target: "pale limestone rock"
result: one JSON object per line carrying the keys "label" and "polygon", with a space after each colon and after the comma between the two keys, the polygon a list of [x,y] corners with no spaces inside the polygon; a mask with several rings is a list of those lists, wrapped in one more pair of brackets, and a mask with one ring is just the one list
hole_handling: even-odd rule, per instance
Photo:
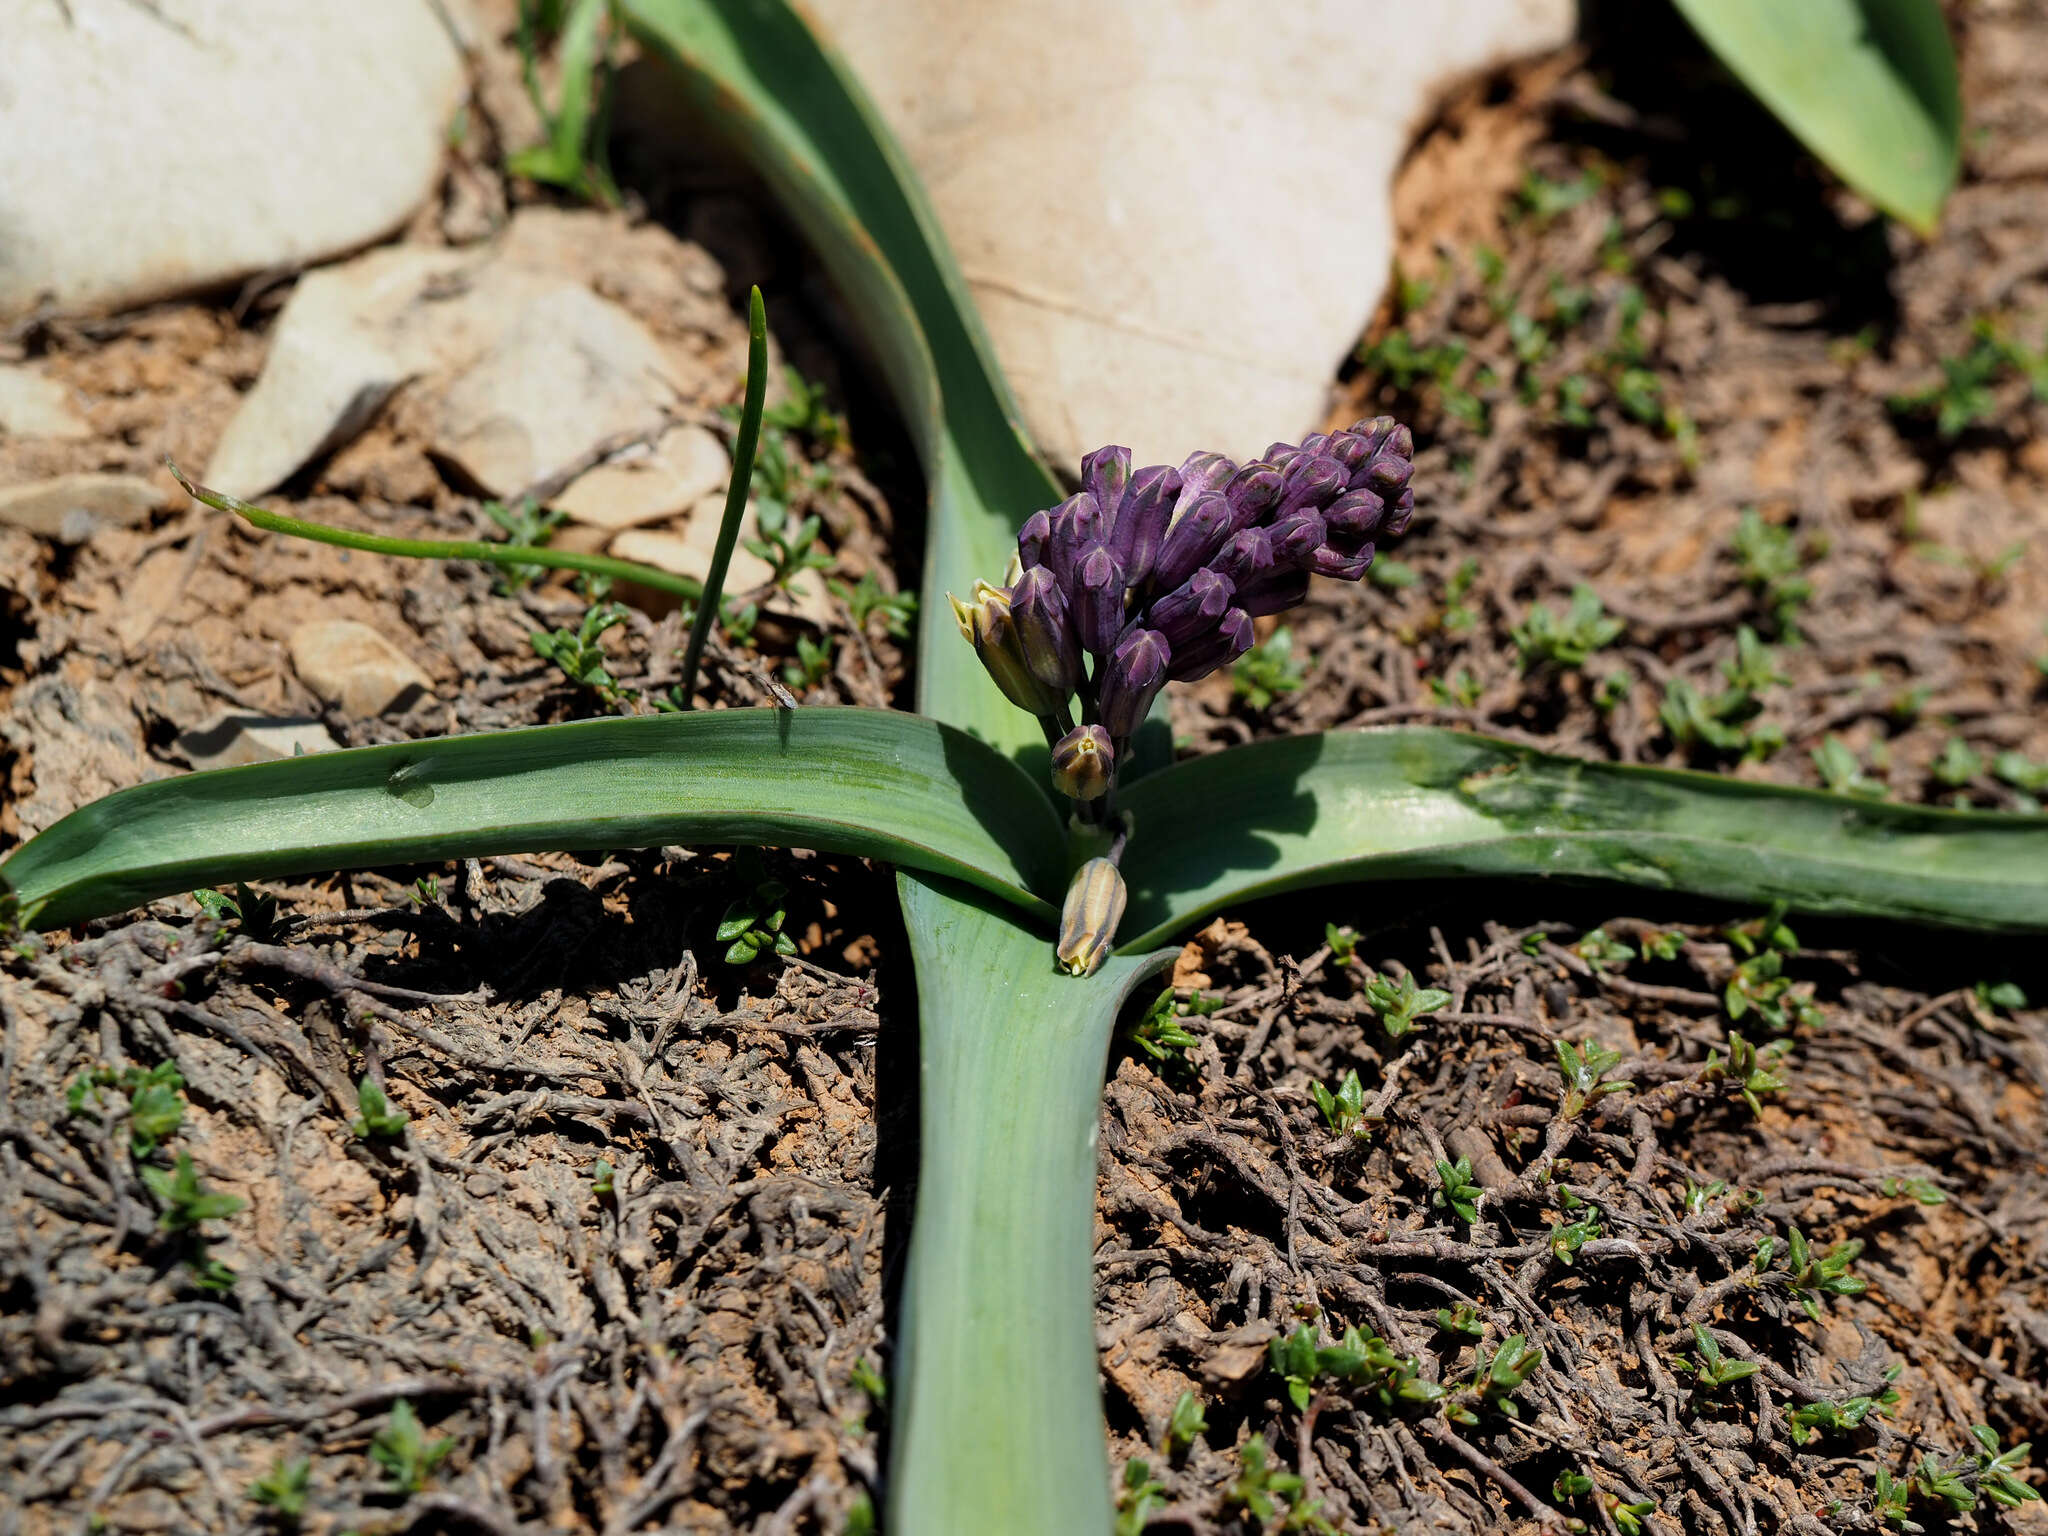
{"label": "pale limestone rock", "polygon": [[434,450],[489,494],[509,497],[611,438],[657,427],[676,403],[661,345],[623,309],[577,285],[561,284],[523,305],[489,351],[451,383],[443,400]]}
{"label": "pale limestone rock", "polygon": [[353,0],[349,5],[251,4],[246,0],[19,0],[8,7],[0,66],[0,142],[11,147],[0,200],[0,319],[26,312],[48,297],[64,310],[115,308],[331,257],[396,230],[430,192],[440,174],[447,124],[466,87],[464,65],[433,0]]}
{"label": "pale limestone rock", "polygon": [[[630,528],[611,539],[609,554],[701,581],[707,576],[724,512],[724,496],[708,495],[695,505],[680,529]],[[831,618],[830,599],[817,570],[806,570],[793,577],[787,589],[762,600],[764,608],[793,615],[822,626]],[[745,540],[760,538],[755,509],[751,502],[741,524],[740,541],[732,552],[723,589],[727,598],[739,598],[760,588],[772,578],[773,567],[744,547]]]}
{"label": "pale limestone rock", "polygon": [[203,770],[246,765],[340,749],[339,744],[319,720],[305,717],[270,717],[232,712],[218,714],[178,735],[175,750],[195,769]]}
{"label": "pale limestone rock", "polygon": [[166,494],[152,483],[135,476],[106,473],[76,473],[0,490],[0,524],[22,528],[31,533],[69,543],[82,543],[100,526],[137,526],[168,501]]}
{"label": "pale limestone rock", "polygon": [[355,717],[374,716],[410,702],[421,692],[431,691],[431,680],[418,664],[375,629],[353,620],[314,621],[297,627],[288,639],[294,670],[315,693],[340,707],[343,713]]}
{"label": "pale limestone rock", "polygon": [[1199,447],[1245,456],[1318,425],[1334,373],[1370,317],[1387,280],[1392,246],[1390,180],[1408,141],[1440,93],[1461,76],[1570,41],[1573,0],[1305,0],[1286,6],[1187,4],[1185,0],[1016,0],[1000,5],[960,5],[957,0],[810,0],[805,9],[839,47],[920,171],[1036,442],[1067,467],[1102,443],[1131,444],[1139,461],[1176,463]]}
{"label": "pale limestone rock", "polygon": [[0,435],[30,438],[82,439],[91,436],[91,429],[73,405],[70,393],[61,383],[26,365],[0,365]]}
{"label": "pale limestone rock", "polygon": [[726,447],[716,435],[704,427],[684,425],[673,428],[648,450],[620,456],[585,473],[554,499],[553,505],[573,522],[600,529],[626,529],[680,515],[728,482],[733,468]]}

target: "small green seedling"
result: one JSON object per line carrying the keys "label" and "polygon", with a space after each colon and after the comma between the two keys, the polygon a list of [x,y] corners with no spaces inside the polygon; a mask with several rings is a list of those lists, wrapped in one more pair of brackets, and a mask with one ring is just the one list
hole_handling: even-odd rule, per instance
{"label": "small green seedling", "polygon": [[1142,1458],[1134,1458],[1126,1464],[1115,1498],[1115,1536],[1140,1536],[1154,1515],[1165,1507],[1166,1485],[1151,1476],[1150,1464]]}
{"label": "small green seedling", "polygon": [[410,1495],[422,1492],[433,1472],[454,1449],[456,1442],[450,1437],[428,1442],[414,1408],[405,1398],[399,1398],[393,1404],[386,1424],[374,1434],[369,1451],[370,1459],[385,1472],[394,1491]]}
{"label": "small green seedling", "polygon": [[784,682],[795,692],[803,693],[821,686],[830,676],[835,659],[836,643],[830,635],[813,638],[800,634],[796,640],[797,659],[783,667]]}
{"label": "small green seedling", "polygon": [[1677,959],[1681,953],[1687,936],[1678,930],[1655,930],[1642,935],[1643,954],[1649,959],[1668,962]]}
{"label": "small green seedling", "polygon": [[1411,974],[1404,971],[1397,976],[1375,973],[1366,983],[1365,992],[1368,1005],[1377,1016],[1390,1039],[1398,1039],[1415,1030],[1417,1019],[1444,1010],[1452,1000],[1450,992],[1435,988],[1419,988]]}
{"label": "small green seedling", "polygon": [[303,1516],[310,1498],[310,1459],[302,1457],[287,1461],[283,1457],[275,1462],[270,1472],[250,1484],[246,1496],[252,1501],[270,1510],[280,1521],[295,1525]]}
{"label": "small green seedling", "polygon": [[1337,1134],[1363,1137],[1370,1134],[1371,1125],[1363,1119],[1364,1090],[1356,1069],[1347,1069],[1340,1079],[1335,1093],[1319,1081],[1311,1083],[1310,1092],[1320,1112],[1331,1130]]}
{"label": "small green seedling", "polygon": [[358,1103],[360,1114],[351,1124],[351,1132],[360,1139],[394,1139],[402,1135],[409,1117],[391,1106],[381,1084],[373,1077],[365,1076],[358,1085]]}
{"label": "small green seedling", "polygon": [[1798,610],[1812,597],[1812,584],[1802,573],[1805,560],[1798,535],[1792,530],[1764,522],[1754,508],[1744,508],[1731,542],[1743,581],[1770,606],[1778,633],[1787,639],[1796,638]]}
{"label": "small green seedling", "polygon": [[1787,908],[1780,902],[1758,917],[1724,928],[1723,935],[1731,945],[1746,955],[1754,955],[1767,948],[1790,954],[1799,948],[1796,934],[1782,921]]}
{"label": "small green seedling", "polygon": [[1824,1255],[1814,1255],[1798,1227],[1790,1227],[1787,1238],[1787,1268],[1782,1272],[1786,1286],[1797,1294],[1801,1308],[1812,1321],[1819,1322],[1821,1315],[1821,1297],[1827,1295],[1850,1296],[1861,1294],[1868,1289],[1868,1282],[1847,1272],[1865,1246],[1862,1239],[1852,1239],[1837,1243]]}
{"label": "small green seedling", "polygon": [[1900,1402],[1901,1395],[1893,1383],[1904,1369],[1902,1362],[1889,1368],[1885,1376],[1886,1386],[1876,1395],[1860,1395],[1840,1402],[1825,1399],[1785,1409],[1790,1436],[1796,1445],[1807,1445],[1823,1434],[1844,1434],[1854,1431],[1873,1413],[1883,1417]]}
{"label": "small green seedling", "polygon": [[68,1113],[96,1116],[101,1089],[114,1088],[128,1095],[128,1115],[131,1151],[136,1158],[146,1158],[183,1125],[185,1105],[181,1092],[185,1082],[174,1063],[165,1062],[151,1068],[96,1069],[78,1076],[65,1087]]}
{"label": "small green seedling", "polygon": [[1910,1479],[1895,1481],[1887,1469],[1881,1466],[1874,1469],[1871,1505],[1873,1519],[1908,1533],[1922,1533],[1926,1528],[1910,1519],[1912,1484]]}
{"label": "small green seedling", "polygon": [[1695,1323],[1692,1327],[1697,1357],[1692,1363],[1682,1360],[1674,1362],[1679,1368],[1692,1371],[1700,1392],[1710,1393],[1756,1374],[1760,1367],[1755,1362],[1725,1357],[1715,1337],[1703,1324]]}
{"label": "small green seedling", "polygon": [[1404,590],[1420,584],[1421,576],[1414,566],[1393,558],[1376,559],[1367,573],[1373,583],[1388,590]]}
{"label": "small green seedling", "polygon": [[[545,547],[567,518],[566,512],[543,506],[531,498],[524,498],[510,507],[496,500],[482,502],[481,512],[506,534],[506,542],[524,547]],[[506,565],[495,568],[494,588],[499,595],[512,595],[530,583],[543,567],[529,565]]]}
{"label": "small green seedling", "polygon": [[1549,1241],[1550,1250],[1557,1261],[1570,1267],[1585,1244],[1601,1236],[1602,1226],[1595,1211],[1553,1227]]}
{"label": "small green seedling", "polygon": [[1418,1359],[1398,1356],[1384,1339],[1349,1326],[1336,1344],[1321,1344],[1317,1329],[1302,1323],[1290,1334],[1269,1343],[1269,1365],[1285,1382],[1289,1398],[1297,1409],[1306,1409],[1321,1378],[1362,1389],[1385,1410],[1406,1404],[1433,1403],[1443,1398],[1443,1387],[1422,1377]]}
{"label": "small green seedling", "polygon": [[1472,1165],[1468,1157],[1461,1156],[1455,1162],[1439,1160],[1434,1165],[1440,1187],[1432,1196],[1432,1205],[1450,1210],[1468,1226],[1478,1220],[1478,1204],[1485,1194],[1484,1188],[1474,1182]]}
{"label": "small green seedling", "polygon": [[1440,705],[1470,710],[1476,708],[1483,691],[1477,676],[1468,668],[1461,668],[1445,677],[1428,679],[1432,695]]}
{"label": "small green seedling", "polygon": [[539,657],[554,664],[569,682],[597,693],[608,705],[621,697],[619,686],[607,668],[601,638],[606,632],[627,622],[627,609],[615,602],[599,602],[588,607],[575,630],[560,628],[547,632],[533,632],[528,639]]}
{"label": "small green seedling", "polygon": [[1729,1189],[1725,1180],[1713,1180],[1705,1185],[1700,1185],[1688,1178],[1685,1182],[1683,1197],[1684,1208],[1689,1216],[1698,1215],[1705,1211],[1709,1204],[1724,1194]]}
{"label": "small green seedling", "polygon": [[194,1232],[205,1221],[226,1218],[241,1210],[245,1203],[241,1198],[212,1191],[202,1184],[189,1153],[179,1152],[172,1171],[146,1166],[138,1169],[139,1176],[160,1205],[159,1225],[167,1232],[181,1233]]}
{"label": "small green seedling", "polygon": [[1734,1085],[1754,1116],[1761,1116],[1760,1094],[1783,1090],[1789,1082],[1774,1069],[1790,1049],[1790,1041],[1773,1041],[1759,1049],[1738,1033],[1731,1031],[1728,1037],[1726,1058],[1717,1050],[1711,1050],[1702,1075],[1706,1080],[1724,1080]]}
{"label": "small green seedling", "polygon": [[1925,1177],[1889,1177],[1879,1181],[1879,1192],[1889,1198],[1911,1198],[1921,1205],[1930,1206],[1945,1204],[1948,1198],[1945,1191]]}
{"label": "small green seedling", "polygon": [[1455,1423],[1472,1427],[1480,1422],[1480,1410],[1490,1409],[1514,1418],[1520,1418],[1520,1405],[1513,1400],[1513,1394],[1525,1384],[1543,1358],[1544,1348],[1529,1343],[1525,1335],[1515,1334],[1503,1340],[1490,1356],[1483,1348],[1477,1351],[1473,1374],[1468,1385],[1477,1407],[1459,1400],[1448,1403],[1444,1412]]}
{"label": "small green seedling", "polygon": [[785,901],[788,890],[779,880],[763,879],[746,895],[734,900],[728,907],[715,933],[715,941],[728,945],[723,957],[728,965],[751,965],[765,952],[787,957],[796,954],[795,942],[782,930],[787,916]]}
{"label": "small green seedling", "polygon": [[1572,949],[1596,972],[1603,972],[1611,968],[1618,968],[1637,957],[1637,951],[1625,943],[1608,935],[1602,927],[1589,931]]}
{"label": "small green seedling", "polygon": [[616,1170],[608,1159],[598,1158],[593,1165],[592,1190],[593,1196],[602,1202],[616,1198]]}
{"label": "small green seedling", "polygon": [[[784,368],[785,391],[782,399],[765,407],[762,414],[763,427],[780,432],[792,432],[804,438],[819,452],[829,452],[846,439],[847,431],[844,419],[829,408],[824,386],[810,382],[794,365]],[[739,407],[725,407],[724,412],[730,419],[738,419]]]}
{"label": "small green seedling", "polygon": [[887,1382],[874,1365],[863,1357],[856,1359],[850,1373],[850,1381],[854,1388],[862,1393],[876,1406],[887,1404]]}
{"label": "small green seedling", "polygon": [[866,1489],[856,1489],[850,1500],[840,1536],[877,1536],[879,1525],[871,1497]]}
{"label": "small green seedling", "polygon": [[[612,51],[611,0],[569,0],[565,3],[520,0],[517,35],[525,87],[546,132],[543,141],[507,156],[507,172],[613,207],[621,200],[607,164],[613,74]],[[544,32],[558,38],[557,59],[559,100],[549,104],[541,88],[538,67]]]}
{"label": "small green seedling", "polygon": [[[788,506],[781,500],[765,495],[757,505],[756,522],[761,537],[742,540],[746,548],[771,566],[773,584],[786,588],[802,571],[828,569],[835,559],[817,543],[823,526],[821,518],[814,514],[792,521]],[[779,442],[765,436],[762,443],[762,468],[756,472],[765,475],[770,458],[783,452]]]}
{"label": "small green seedling", "polygon": [[1479,574],[1479,561],[1468,556],[1457,567],[1445,584],[1444,595],[1445,605],[1439,623],[1445,632],[1455,634],[1471,631],[1478,626],[1478,615],[1465,601]]}
{"label": "small green seedling", "polygon": [[1293,636],[1289,627],[1281,626],[1270,636],[1244,653],[1232,668],[1232,689],[1255,711],[1267,710],[1278,698],[1299,690],[1306,677],[1305,666],[1293,656]]}
{"label": "small green seedling", "polygon": [[1817,1027],[1825,1020],[1808,984],[1796,984],[1783,973],[1783,952],[1774,949],[1762,952],[1737,965],[1724,989],[1724,1004],[1731,1020],[1738,1022],[1753,1012],[1772,1031],[1783,1034],[1801,1027]]}
{"label": "small green seedling", "polygon": [[1983,774],[1985,767],[1984,759],[1959,736],[1952,736],[1947,739],[1941,754],[1930,767],[1930,775],[1943,785],[1953,789],[1962,789]]}
{"label": "small green seedling", "polygon": [[1335,1528],[1317,1512],[1319,1501],[1299,1502],[1304,1487],[1301,1477],[1272,1466],[1269,1447],[1261,1436],[1252,1436],[1239,1451],[1241,1472],[1225,1495],[1226,1507],[1243,1509],[1262,1525],[1280,1518],[1282,1531],[1306,1530],[1335,1536]]}
{"label": "small green seedling", "polygon": [[1873,799],[1885,799],[1889,793],[1883,784],[1867,775],[1854,751],[1836,735],[1830,734],[1809,755],[1826,786],[1831,792]]}
{"label": "small green seedling", "polygon": [[1347,966],[1354,961],[1359,936],[1356,931],[1348,926],[1342,926],[1325,922],[1325,942],[1331,953],[1331,957],[1337,964]]}
{"label": "small green seedling", "polygon": [[2018,1468],[2024,1464],[2030,1452],[2030,1443],[2024,1442],[2002,1451],[1999,1438],[1988,1425],[1976,1425],[1971,1428],[1972,1437],[1979,1443],[1977,1492],[2004,1508],[2015,1508],[2024,1503],[2041,1499],[2040,1492],[2016,1475]]}
{"label": "small green seedling", "polygon": [[1484,1322],[1474,1304],[1467,1302],[1461,1302],[1449,1308],[1439,1308],[1435,1313],[1435,1321],[1442,1332],[1476,1340],[1484,1335]]}
{"label": "small green seedling", "polygon": [[1569,606],[1562,615],[1547,605],[1533,605],[1525,619],[1510,634],[1525,671],[1548,663],[1563,668],[1581,667],[1591,655],[1621,636],[1624,622],[1606,614],[1600,598],[1592,587],[1582,584],[1574,589]]}
{"label": "small green seedling", "polygon": [[1170,1414],[1163,1442],[1163,1451],[1170,1457],[1190,1447],[1198,1437],[1206,1432],[1209,1426],[1200,1399],[1190,1390],[1184,1390],[1177,1399]]}
{"label": "small green seedling", "polygon": [[2030,1007],[2028,997],[2021,987],[2011,982],[1989,983],[1980,980],[1973,988],[1974,996],[1987,1011],[1996,1010],[2009,1013]]}
{"label": "small green seedling", "polygon": [[1223,998],[1206,996],[1197,989],[1184,999],[1171,985],[1163,990],[1129,1032],[1130,1040],[1155,1060],[1171,1063],[1185,1062],[1185,1051],[1199,1046],[1199,1038],[1188,1031],[1179,1021],[1185,1018],[1206,1016],[1223,1007]]}
{"label": "small green seedling", "polygon": [[1566,1088],[1561,1111],[1567,1119],[1575,1119],[1593,1104],[1610,1095],[1633,1089],[1631,1080],[1608,1080],[1605,1074],[1622,1061],[1621,1053],[1589,1038],[1576,1048],[1564,1040],[1555,1041],[1554,1050]]}
{"label": "small green seedling", "polygon": [[908,638],[917,607],[916,595],[909,593],[892,593],[884,590],[873,568],[863,573],[858,585],[850,586],[836,578],[828,579],[828,587],[846,606],[853,629],[858,633],[866,633],[871,618],[880,617],[885,634],[898,638]]}
{"label": "small green seedling", "polygon": [[1946,1504],[1952,1513],[1968,1512],[1976,1507],[1978,1497],[1969,1475],[1974,1469],[1974,1459],[1965,1452],[1944,1463],[1938,1462],[1933,1452],[1926,1452],[1915,1467],[1911,1477],[1911,1491],[1915,1497],[1930,1504]]}
{"label": "small green seedling", "polygon": [[254,894],[245,883],[237,883],[233,897],[216,890],[204,889],[191,892],[191,897],[205,915],[216,923],[233,926],[240,934],[260,942],[266,942],[276,935],[279,906],[276,896]]}

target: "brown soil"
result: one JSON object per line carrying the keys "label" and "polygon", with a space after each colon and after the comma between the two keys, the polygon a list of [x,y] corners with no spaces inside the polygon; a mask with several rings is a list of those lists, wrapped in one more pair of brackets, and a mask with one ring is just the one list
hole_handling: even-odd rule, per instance
{"label": "brown soil", "polygon": [[[852,861],[669,850],[503,859],[275,886],[231,923],[182,898],[10,953],[0,994],[0,1531],[241,1529],[266,1520],[250,1484],[305,1457],[309,1530],[846,1531],[883,1458],[882,1419],[855,1377],[883,1368],[914,1159],[914,1005],[888,875]],[[1143,1459],[1162,1486],[1155,1531],[1259,1529],[1232,1496],[1256,1436],[1336,1529],[1763,1531],[1876,1529],[1875,1474],[1950,1467],[1977,1488],[1976,1424],[2007,1444],[2048,1437],[2048,1010],[2004,1007],[1974,986],[2011,980],[2048,999],[2048,970],[2010,947],[1838,924],[1778,938],[1751,913],[1569,891],[1343,890],[1231,915],[1191,942],[1175,974],[1192,1047],[1119,1044],[1104,1104],[1098,1319],[1115,1462]],[[1661,22],[1471,90],[1422,141],[1400,188],[1405,276],[1332,414],[1396,411],[1417,424],[1420,518],[1376,583],[1324,593],[1291,624],[1306,680],[1263,709],[1219,676],[1176,705],[1187,749],[1328,726],[1440,720],[1590,755],[1819,783],[1830,737],[1893,797],[2021,809],[2041,793],[2048,406],[2010,353],[1949,435],[1913,397],[1972,349],[1979,320],[2035,358],[2048,346],[2048,11],[1986,0],[1958,17],[1972,120],[1967,169],[1939,239],[1923,244],[1870,219]],[[66,545],[0,529],[0,849],[106,790],[182,768],[177,737],[222,709],[316,715],[343,744],[564,719],[607,707],[534,656],[529,633],[576,622],[579,591],[257,537],[176,502],[150,526]],[[203,461],[262,360],[276,290],[103,320],[43,321],[14,337],[88,403],[89,442],[0,442],[0,480]],[[816,288],[745,192],[699,168],[673,186],[636,182],[676,259],[763,271],[785,353],[849,401]],[[405,433],[402,401],[384,426],[269,499],[283,510],[383,531],[470,538],[494,531]],[[855,412],[852,448],[804,443],[842,578],[903,563],[918,497],[892,424]],[[420,660],[436,690],[407,713],[367,722],[326,710],[292,671],[283,636],[308,612],[368,621]],[[1471,1421],[1323,1376],[1296,1407],[1267,1350],[1300,1326],[1380,1334]],[[906,646],[839,609],[810,702],[905,703]],[[162,1233],[139,1173],[180,1152],[243,1208],[192,1237]],[[790,963],[731,967],[713,929],[766,876],[789,887]],[[1588,584],[1621,628],[1582,664],[1529,657],[1528,612]],[[762,703],[808,633],[769,624],[710,663],[706,703]],[[629,711],[674,680],[675,619],[641,614],[605,641]],[[472,150],[410,239],[458,239],[518,198]],[[119,1071],[167,1063],[183,1078],[184,1120],[162,1151],[136,1155]],[[704,423],[737,394],[738,319],[715,302],[698,315],[704,371],[684,387]],[[402,1399],[448,1453],[411,1494],[370,1453]],[[1720,745],[1667,702],[1724,697],[1744,625],[1772,652]],[[1405,972],[1452,997],[1411,1035],[1388,1035],[1364,984]],[[1569,1112],[1555,1048],[1592,1040],[1631,1086]],[[1795,1228],[1818,1254],[1858,1241],[1855,1295],[1800,1290],[1785,1250]],[[1715,1063],[1734,1029],[1783,1052],[1753,1112]],[[1755,944],[1783,965],[1782,1030],[1728,1005]],[[1524,1386],[1484,1401],[1458,1384],[1516,1334],[1544,1352]],[[1920,1495],[1910,1517],[1930,1528],[2048,1530],[2040,1503],[1952,1514]],[[1363,1135],[1333,1133],[1310,1090],[1359,1074]],[[1754,1374],[1717,1390],[1694,1381],[1695,1324]],[[409,1119],[400,1137],[354,1134],[365,1076]],[[1159,1449],[1183,1391],[1208,1418],[1192,1447]],[[1474,1219],[1446,1204],[1437,1165],[1466,1158]],[[490,78],[483,94],[518,142],[517,92]],[[1855,1398],[1876,1398],[1853,1427],[1807,1429]],[[1438,1319],[1469,1305],[1477,1341]]]}

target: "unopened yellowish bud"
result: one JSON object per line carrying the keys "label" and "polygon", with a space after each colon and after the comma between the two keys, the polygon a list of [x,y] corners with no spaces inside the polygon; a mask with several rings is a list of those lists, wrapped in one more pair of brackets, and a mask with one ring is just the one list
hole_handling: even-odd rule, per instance
{"label": "unopened yellowish bud", "polygon": [[1056,947],[1056,958],[1062,970],[1077,977],[1093,974],[1110,954],[1128,899],[1127,886],[1116,865],[1105,857],[1088,860],[1075,872],[1066,895]]}

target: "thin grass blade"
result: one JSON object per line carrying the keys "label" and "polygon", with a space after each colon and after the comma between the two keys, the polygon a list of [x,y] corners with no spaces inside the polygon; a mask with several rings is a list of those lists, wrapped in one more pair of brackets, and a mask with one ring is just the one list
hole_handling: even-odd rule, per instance
{"label": "thin grass blade", "polygon": [[[1476,876],[1608,881],[1821,913],[1862,915],[1995,931],[2048,931],[2048,817],[1933,810],[1700,774],[1561,758],[1478,736],[1426,728],[1391,728],[1268,741],[1183,763],[1133,785],[1124,802],[1136,825],[1122,868],[1130,889],[1123,950],[1145,950],[1227,905],[1290,889],[1362,879]],[[1175,836],[1174,829],[1198,825],[1201,838]]]}
{"label": "thin grass blade", "polygon": [[714,551],[680,667],[679,696],[689,708],[702,655],[711,626],[718,621],[723,586],[748,499],[754,468],[765,399],[767,368],[765,306],[758,285],[750,290],[748,365],[742,410],[733,448],[733,470]]}
{"label": "thin grass blade", "polygon": [[765,845],[853,853],[948,876],[993,894],[1022,920],[1050,923],[1064,870],[1058,819],[1015,764],[963,733],[911,715],[860,708],[734,710],[607,720],[366,748],[161,780],[116,793],[74,812],[13,853],[0,870],[26,924],[54,928],[207,885],[499,853],[646,847],[672,843]]}

